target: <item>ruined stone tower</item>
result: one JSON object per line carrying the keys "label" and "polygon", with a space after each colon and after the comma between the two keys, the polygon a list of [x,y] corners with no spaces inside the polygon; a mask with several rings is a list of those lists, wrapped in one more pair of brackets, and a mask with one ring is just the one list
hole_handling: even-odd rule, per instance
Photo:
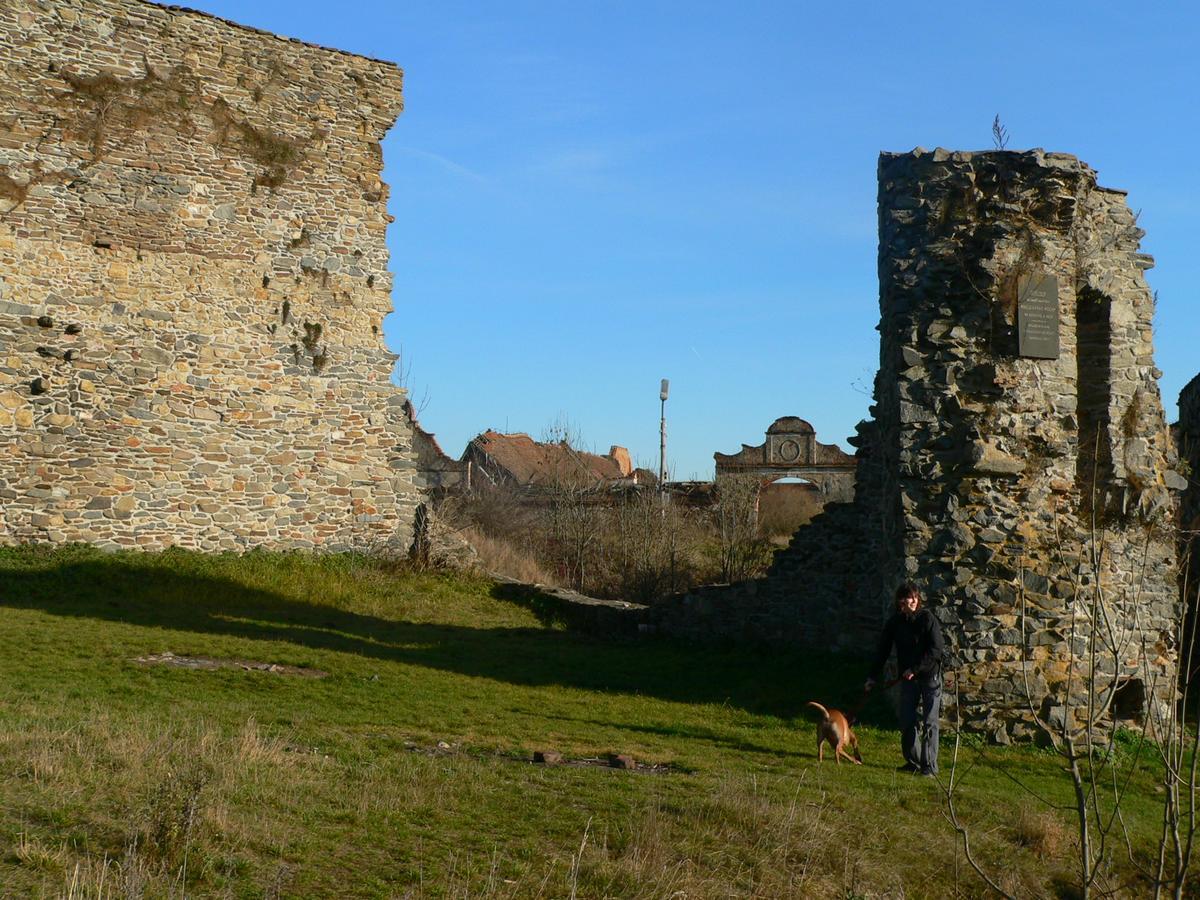
{"label": "ruined stone tower", "polygon": [[922,587],[946,629],[961,708],[955,711],[966,727],[1000,741],[1031,737],[1035,719],[1060,722],[1069,699],[1079,691],[1090,622],[1100,620],[1097,681],[1117,718],[1172,712],[1179,609],[1172,492],[1182,487],[1159,396],[1151,339],[1154,301],[1142,276],[1153,260],[1139,252],[1140,230],[1121,192],[1098,187],[1095,171],[1072,156],[1040,152],[918,152],[882,155],[879,164],[880,364],[871,421],[859,424],[854,502],[830,505],[778,555],[766,579],[693,593],[654,612],[663,631],[692,636],[721,634],[869,653],[899,583],[910,579]]}
{"label": "ruined stone tower", "polygon": [[391,309],[380,141],[402,109],[400,70],[393,65],[278,37],[195,12],[133,0],[13,0],[0,5],[0,444],[0,542],[85,541],[117,546],[204,548],[408,546],[417,496],[404,392],[389,383],[394,359],[383,344],[382,321]]}
{"label": "ruined stone tower", "polygon": [[1053,718],[1067,691],[1068,674],[1076,691],[1093,587],[1098,580],[1105,631],[1100,646],[1101,683],[1115,687],[1114,711],[1117,717],[1142,715],[1150,701],[1170,710],[1179,607],[1173,526],[1174,491],[1182,486],[1160,399],[1151,341],[1154,300],[1142,276],[1153,260],[1138,251],[1142,233],[1121,192],[1097,186],[1095,171],[1072,156],[1040,152],[955,153],[940,151],[882,155],[879,166],[881,357],[875,410],[882,467],[896,476],[883,498],[897,521],[888,569],[922,584],[937,604],[960,664],[956,673],[965,724],[1001,739],[1027,736],[1031,714]]}

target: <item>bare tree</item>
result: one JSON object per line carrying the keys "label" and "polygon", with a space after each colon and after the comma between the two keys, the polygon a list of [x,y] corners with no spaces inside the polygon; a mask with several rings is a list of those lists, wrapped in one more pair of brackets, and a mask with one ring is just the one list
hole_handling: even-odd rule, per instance
{"label": "bare tree", "polygon": [[551,563],[574,590],[585,591],[600,548],[605,516],[603,486],[564,436],[559,443],[565,452],[558,460],[546,483],[538,488],[547,516],[546,552]]}
{"label": "bare tree", "polygon": [[763,557],[763,549],[757,535],[757,510],[760,485],[757,477],[749,475],[723,475],[716,480],[715,490],[717,499],[714,512],[720,555],[721,580],[728,582],[742,580],[752,575]]}
{"label": "bare tree", "polygon": [[615,570],[611,579],[612,588],[623,598],[643,602],[652,602],[677,591],[689,584],[691,579],[691,559],[696,548],[695,531],[689,510],[677,503],[665,503],[653,490],[633,490],[625,493],[613,508],[607,535],[610,543],[607,554]]}
{"label": "bare tree", "polygon": [[[1066,680],[1048,704],[1036,709],[1030,678],[1030,640],[1022,640],[1022,675],[1029,714],[1047,743],[1062,759],[1071,782],[1073,802],[1067,806],[1058,805],[1006,771],[1015,784],[1047,808],[1069,813],[1075,822],[1077,890],[1082,898],[1111,895],[1127,888],[1114,878],[1114,853],[1122,848],[1132,869],[1153,888],[1153,896],[1185,897],[1196,833],[1197,764],[1200,759],[1198,732],[1188,733],[1183,725],[1189,702],[1186,683],[1177,703],[1157,703],[1155,697],[1175,695],[1180,673],[1191,669],[1186,658],[1178,658],[1173,672],[1153,671],[1147,661],[1155,656],[1138,621],[1142,579],[1121,591],[1108,591],[1101,576],[1108,547],[1106,536],[1093,519],[1091,532],[1077,552],[1068,552],[1060,536],[1057,540],[1061,570],[1070,574],[1073,585],[1067,646],[1071,648]],[[1154,758],[1161,774],[1162,826],[1154,859],[1138,855],[1126,819],[1127,800],[1136,775],[1147,768]],[[971,849],[970,828],[957,802],[960,779],[961,730],[956,730],[949,777],[943,784],[947,817],[956,831],[967,862],[995,893],[1008,897],[996,873],[988,871]],[[1136,655],[1145,696],[1150,698],[1142,721],[1133,729],[1133,750],[1123,755],[1117,752],[1118,727],[1130,728],[1130,722],[1119,723],[1113,712],[1121,685],[1122,662]],[[1184,639],[1185,621],[1194,629],[1194,620],[1179,616],[1174,646],[1187,649],[1194,642]],[[1021,632],[1029,638],[1028,612],[1023,589],[1019,597]],[[976,748],[977,762],[991,764],[984,749]],[[1142,565],[1153,531],[1148,525]]]}

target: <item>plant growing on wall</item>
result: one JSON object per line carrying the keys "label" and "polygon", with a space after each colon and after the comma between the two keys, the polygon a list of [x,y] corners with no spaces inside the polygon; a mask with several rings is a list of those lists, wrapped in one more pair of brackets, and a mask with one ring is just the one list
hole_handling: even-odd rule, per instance
{"label": "plant growing on wall", "polygon": [[124,132],[128,137],[145,131],[152,126],[167,127],[190,137],[197,131],[197,116],[205,117],[212,124],[214,144],[229,148],[260,166],[251,183],[252,194],[261,186],[273,190],[283,185],[294,170],[302,164],[310,142],[325,137],[318,127],[306,138],[287,136],[255,124],[239,113],[222,97],[208,101],[199,78],[182,63],[164,74],[146,61],[144,75],[123,79],[106,72],[93,75],[81,75],[66,68],[56,69],[68,88],[57,96],[70,113],[63,133],[87,144],[90,166],[102,161],[116,132]]}

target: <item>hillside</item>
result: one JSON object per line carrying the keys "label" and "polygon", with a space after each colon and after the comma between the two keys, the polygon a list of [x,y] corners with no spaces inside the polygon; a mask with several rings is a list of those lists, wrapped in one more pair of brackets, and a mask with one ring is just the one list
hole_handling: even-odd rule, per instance
{"label": "hillside", "polygon": [[[895,773],[899,744],[882,704],[868,707],[860,733],[865,766],[816,765],[813,725],[801,712],[810,697],[849,707],[861,690],[862,661],[743,649],[714,650],[654,641],[603,641],[565,631],[480,578],[409,572],[362,557],[251,553],[240,557],[181,553],[107,555],[75,548],[0,550],[0,685],[0,830],[6,847],[0,865],[3,896],[378,897],[840,897],[985,895],[958,852],[937,783]],[[963,750],[961,798],[975,848],[1021,896],[1053,895],[1071,874],[1068,813],[1045,809],[1011,779],[1064,803],[1070,791],[1057,758],[1032,749]],[[1156,825],[1152,777],[1138,774],[1126,816],[1144,844]],[[596,764],[536,766],[531,753],[547,749],[578,761],[625,754],[642,764],[636,771]]]}

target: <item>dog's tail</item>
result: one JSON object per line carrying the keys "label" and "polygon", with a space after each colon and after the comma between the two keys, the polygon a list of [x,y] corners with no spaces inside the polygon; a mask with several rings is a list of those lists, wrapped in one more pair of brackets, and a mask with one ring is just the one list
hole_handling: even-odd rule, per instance
{"label": "dog's tail", "polygon": [[815,701],[808,701],[806,705],[814,708],[820,711],[824,718],[829,718],[828,710],[824,706],[819,703]]}

